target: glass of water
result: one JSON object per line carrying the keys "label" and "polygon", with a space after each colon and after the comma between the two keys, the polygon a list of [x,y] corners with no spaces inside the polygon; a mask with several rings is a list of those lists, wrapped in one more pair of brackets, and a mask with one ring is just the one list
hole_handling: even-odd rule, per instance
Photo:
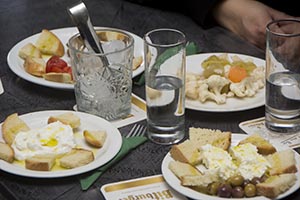
{"label": "glass of water", "polygon": [[134,45],[134,40],[131,35],[118,29],[110,29],[103,28],[99,29],[95,29],[103,48],[104,53],[97,53],[88,51],[79,33],[70,38],[68,44],[72,67],[75,83],[74,88],[77,106],[78,110],[96,115],[108,120],[114,120],[124,118],[130,114],[131,110],[132,75],[132,65]]}
{"label": "glass of water", "polygon": [[294,19],[284,19],[272,21],[268,24],[266,30],[267,35],[266,44],[266,102],[265,123],[267,128],[272,131],[287,133],[294,133],[300,131],[300,20]]}
{"label": "glass of water", "polygon": [[145,34],[144,39],[145,73],[146,93],[147,115],[147,122],[148,138],[154,142],[160,144],[172,144],[177,143],[183,139],[185,135],[185,75],[186,51],[185,53],[186,42],[185,35],[180,31],[172,29],[156,29]]}

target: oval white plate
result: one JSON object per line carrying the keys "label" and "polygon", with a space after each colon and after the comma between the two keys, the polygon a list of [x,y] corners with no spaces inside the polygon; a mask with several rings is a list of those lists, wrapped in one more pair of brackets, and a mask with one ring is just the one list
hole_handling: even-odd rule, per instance
{"label": "oval white plate", "polygon": [[[30,42],[34,45],[40,33],[36,34],[31,36],[17,43],[9,52],[7,57],[7,61],[10,68],[15,74],[24,79],[30,82],[40,85],[58,89],[62,89],[69,90],[74,89],[73,84],[60,83],[56,82],[48,81],[42,78],[33,76],[25,71],[23,65],[24,61],[18,55],[19,50],[25,45]],[[69,27],[67,28],[53,29],[52,32],[57,35],[60,40],[61,40],[65,47],[65,52],[67,49],[66,45],[70,37],[78,33],[78,29],[75,27]],[[143,56],[143,39],[135,34],[125,31],[133,36],[134,40],[134,55],[135,57],[139,56]],[[139,68],[133,71],[132,78],[140,74],[144,71],[144,61]],[[66,53],[62,58],[69,63],[69,58]],[[95,27],[98,28],[108,28],[106,27]],[[119,28],[115,30],[120,30]]]}
{"label": "oval white plate", "polygon": [[[31,128],[39,128],[45,126],[49,117],[54,115],[63,114],[61,113],[71,112],[78,116],[81,120],[81,124],[77,131],[80,133],[79,137],[75,137],[76,141],[82,148],[87,149],[92,149],[94,153],[95,160],[88,164],[77,168],[64,170],[52,171],[39,171],[29,170],[17,164],[13,164],[0,160],[0,164],[1,170],[17,175],[29,177],[42,178],[48,178],[65,177],[83,173],[90,171],[99,167],[103,165],[112,159],[119,151],[121,147],[122,143],[122,138],[119,130],[115,127],[109,122],[99,117],[90,114],[65,110],[56,110],[52,111],[42,111],[25,114],[18,116]],[[105,130],[107,133],[107,137],[103,147],[99,149],[91,148],[85,141],[82,135],[83,130],[87,130]],[[2,132],[0,129],[0,141],[2,141]],[[0,125],[2,126],[2,122]]]}
{"label": "oval white plate", "polygon": [[[187,187],[185,187],[180,184],[180,180],[176,177],[168,167],[170,161],[174,160],[173,159],[170,154],[169,152],[165,157],[162,163],[162,168],[161,166],[163,176],[166,181],[173,189],[182,194],[193,199],[198,200],[223,200],[224,198],[213,196],[198,192]],[[298,172],[296,173],[297,179],[296,183],[287,191],[279,196],[275,199],[281,199],[291,194],[297,190],[300,186],[300,157],[295,151],[296,159],[297,164]],[[247,137],[249,135],[243,134],[232,134],[232,144],[233,146],[237,145],[239,141]],[[270,199],[262,196],[256,196],[258,197],[248,198],[234,198],[232,199],[254,200],[266,200]],[[276,144],[275,148],[279,151],[287,148]]]}
{"label": "oval white plate", "polygon": [[[265,88],[263,88],[252,98],[249,97],[245,98],[227,98],[226,103],[219,105],[214,102],[208,101],[204,102],[204,103],[186,98],[186,108],[194,110],[210,112],[229,112],[246,110],[262,106],[265,104]],[[201,74],[203,70],[202,71],[201,63],[210,56],[224,54],[222,53],[204,53],[202,54],[198,54],[187,56],[186,63],[186,69],[187,73],[190,72],[198,74]],[[234,54],[238,56],[243,60],[247,59],[251,59],[257,66],[261,66],[265,67],[265,61],[261,59],[254,57],[242,54],[228,53],[229,60]]]}

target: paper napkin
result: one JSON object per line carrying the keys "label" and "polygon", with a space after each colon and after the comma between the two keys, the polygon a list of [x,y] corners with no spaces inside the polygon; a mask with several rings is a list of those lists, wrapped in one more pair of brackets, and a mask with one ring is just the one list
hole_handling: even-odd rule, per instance
{"label": "paper napkin", "polygon": [[117,155],[110,161],[106,164],[90,173],[85,177],[80,178],[80,182],[82,190],[87,190],[103,173],[110,167],[116,163],[120,160],[132,150],[147,141],[147,138],[142,136],[136,136],[138,137],[134,137],[124,138],[123,136],[123,140],[121,148]]}

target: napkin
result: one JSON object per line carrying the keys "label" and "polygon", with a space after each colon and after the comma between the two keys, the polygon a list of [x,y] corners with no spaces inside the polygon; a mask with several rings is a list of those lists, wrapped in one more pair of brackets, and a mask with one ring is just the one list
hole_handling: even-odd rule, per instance
{"label": "napkin", "polygon": [[91,173],[85,177],[80,178],[80,182],[82,190],[87,190],[103,173],[110,167],[116,163],[128,154],[129,152],[137,147],[147,141],[147,138],[142,136],[138,136],[134,137],[124,138],[123,139],[122,145],[120,150],[114,158],[110,161],[104,165],[99,168],[95,170]]}
{"label": "napkin", "polygon": [[[189,55],[197,54],[199,51],[198,47],[197,46],[194,42],[188,42],[186,46],[186,53],[187,57]],[[139,86],[143,85],[145,82],[145,76],[143,72],[137,81],[134,81],[134,85],[135,84]],[[163,60],[160,62],[163,62],[164,58],[166,58],[170,57],[170,55],[174,52],[170,51],[166,51],[161,60]]]}

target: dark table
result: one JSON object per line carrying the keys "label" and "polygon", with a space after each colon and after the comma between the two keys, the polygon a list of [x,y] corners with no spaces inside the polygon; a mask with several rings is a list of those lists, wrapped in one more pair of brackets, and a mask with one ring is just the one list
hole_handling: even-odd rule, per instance
{"label": "dark table", "polygon": [[[18,42],[23,39],[39,32],[44,28],[53,29],[73,26],[66,11],[67,7],[78,2],[74,0],[51,0],[47,1],[33,0],[1,0],[0,5],[0,36],[1,40],[0,49],[0,75],[5,91],[0,97],[0,123],[10,114],[16,112],[20,114],[44,110],[72,110],[75,100],[74,91],[66,91],[49,88],[28,82],[15,75],[9,68],[6,60],[9,50]],[[199,48],[200,52],[229,52],[246,54],[264,59],[264,52],[252,45],[238,38],[234,35],[220,27],[215,27],[204,30],[188,17],[178,13],[145,7],[120,0],[86,0],[85,3],[88,9],[94,25],[119,28],[126,30],[141,36],[151,29],[165,27],[179,29],[185,33],[188,40],[196,43]],[[0,199],[76,199],[103,199],[99,189],[103,184],[158,174],[161,174],[161,163],[164,157],[171,147],[158,145],[147,142],[131,153],[101,176],[97,181],[88,191],[84,192],[80,189],[79,176],[55,179],[39,179],[19,177],[0,170]],[[264,106],[246,111],[226,113],[214,113],[186,110],[186,131],[190,126],[197,127],[225,130],[237,133],[241,131],[238,126],[240,122],[264,116]],[[134,85],[133,92],[144,99],[144,86]],[[300,190],[299,190],[285,199],[300,199]],[[119,129],[123,135],[131,128],[129,126]]]}

